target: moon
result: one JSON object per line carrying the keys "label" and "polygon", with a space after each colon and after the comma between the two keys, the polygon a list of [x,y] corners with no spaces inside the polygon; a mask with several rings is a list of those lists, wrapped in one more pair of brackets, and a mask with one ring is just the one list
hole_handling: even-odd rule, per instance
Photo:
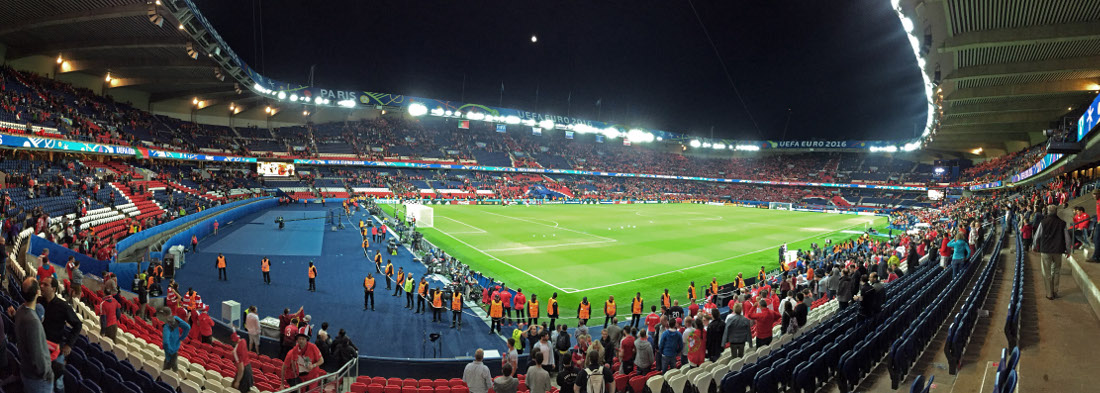
{"label": "moon", "polygon": [[538,37],[536,35],[532,35],[531,37],[531,41],[532,43],[536,43],[538,41]]}

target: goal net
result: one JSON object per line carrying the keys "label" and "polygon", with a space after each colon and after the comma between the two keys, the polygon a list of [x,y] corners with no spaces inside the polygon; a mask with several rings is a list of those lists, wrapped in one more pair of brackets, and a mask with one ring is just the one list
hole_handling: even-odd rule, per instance
{"label": "goal net", "polygon": [[433,208],[425,205],[417,204],[405,204],[405,215],[406,221],[412,222],[414,219],[417,228],[430,228],[434,226],[434,212]]}
{"label": "goal net", "polygon": [[786,210],[790,211],[791,209],[792,211],[792,204],[790,203],[774,202],[769,202],[769,209]]}

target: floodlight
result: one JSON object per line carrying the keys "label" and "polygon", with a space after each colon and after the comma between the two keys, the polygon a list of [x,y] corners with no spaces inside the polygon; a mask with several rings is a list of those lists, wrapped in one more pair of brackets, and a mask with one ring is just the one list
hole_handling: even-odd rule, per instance
{"label": "floodlight", "polygon": [[698,148],[702,145],[700,141],[698,140],[694,140],[690,141],[690,146],[694,148]]}
{"label": "floodlight", "polygon": [[483,113],[477,112],[468,112],[466,115],[467,118],[471,120],[482,120],[486,117]]}
{"label": "floodlight", "polygon": [[510,115],[506,117],[505,116],[504,121],[508,124],[519,124],[521,120],[518,116],[512,115]]}
{"label": "floodlight", "polygon": [[408,111],[411,116],[417,117],[425,115],[427,112],[427,108],[423,104],[419,103],[413,103],[408,106]]}
{"label": "floodlight", "polygon": [[279,100],[283,100],[286,99],[286,93],[281,91],[279,93],[278,91],[277,97]]}

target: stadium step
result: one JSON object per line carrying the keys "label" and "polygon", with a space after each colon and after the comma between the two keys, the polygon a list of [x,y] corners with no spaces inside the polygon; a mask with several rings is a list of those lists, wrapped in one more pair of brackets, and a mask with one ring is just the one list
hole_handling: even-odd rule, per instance
{"label": "stadium step", "polygon": [[[982,383],[985,377],[987,363],[991,360],[995,361],[999,358],[1000,352],[1007,344],[1003,329],[1011,289],[1012,269],[1005,269],[1008,264],[1015,261],[1014,250],[1006,247],[996,262],[1000,264],[992,282],[992,288],[981,309],[989,311],[988,315],[979,318],[971,340],[967,345],[961,367],[956,375],[951,375],[948,370],[948,360],[944,352],[951,320],[959,311],[965,300],[965,295],[959,299],[948,320],[943,323],[912,368],[907,377],[899,387],[900,391],[906,391],[918,374],[922,375],[926,382],[931,375],[937,387],[935,391],[960,392],[981,392]],[[890,374],[887,370],[888,361],[883,361],[865,382],[854,391],[861,392],[898,392],[891,388]],[[964,292],[968,292],[973,286],[972,282]],[[991,386],[985,391],[990,392]]]}

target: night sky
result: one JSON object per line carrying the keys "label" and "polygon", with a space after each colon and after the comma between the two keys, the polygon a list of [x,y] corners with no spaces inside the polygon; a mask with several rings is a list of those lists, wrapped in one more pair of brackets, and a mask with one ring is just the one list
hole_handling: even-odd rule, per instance
{"label": "night sky", "polygon": [[267,1],[259,8],[259,1],[195,0],[201,11],[242,58],[267,77],[306,85],[311,64],[316,66],[314,85],[322,88],[372,91],[498,105],[504,84],[503,106],[697,135],[722,137],[752,139],[907,139],[918,135],[926,120],[921,75],[899,21],[886,0],[830,1],[783,0],[725,1],[692,0],[746,105],[738,99],[687,0],[651,1],[602,0],[598,1]]}

